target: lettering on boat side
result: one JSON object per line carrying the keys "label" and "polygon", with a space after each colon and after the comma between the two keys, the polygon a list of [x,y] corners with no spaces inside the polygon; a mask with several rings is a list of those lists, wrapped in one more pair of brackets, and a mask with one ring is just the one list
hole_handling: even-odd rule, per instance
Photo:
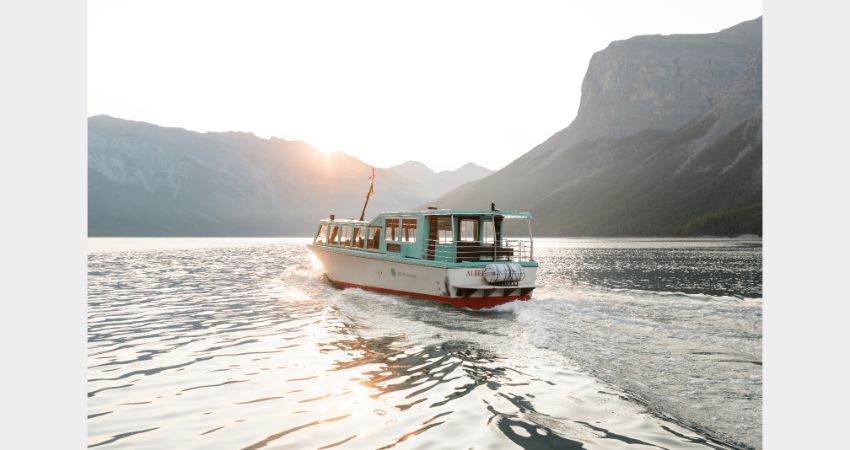
{"label": "lettering on boat side", "polygon": [[396,269],[391,267],[390,271],[392,276],[394,277],[399,276],[413,278],[418,278],[417,275],[405,272],[400,271],[396,271]]}
{"label": "lettering on boat side", "polygon": [[476,277],[485,275],[484,274],[484,270],[482,269],[472,269],[467,271],[466,275],[469,276]]}

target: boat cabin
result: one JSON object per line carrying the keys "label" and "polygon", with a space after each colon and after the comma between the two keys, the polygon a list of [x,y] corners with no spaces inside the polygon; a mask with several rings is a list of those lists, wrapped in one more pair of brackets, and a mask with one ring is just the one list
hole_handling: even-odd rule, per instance
{"label": "boat cabin", "polygon": [[[369,252],[393,258],[407,258],[438,263],[474,265],[468,263],[481,263],[498,261],[521,262],[533,262],[533,240],[531,230],[531,215],[526,212],[515,212],[476,210],[465,211],[441,209],[429,209],[422,211],[403,211],[382,213],[369,222],[350,219],[335,219],[333,215],[328,219],[322,219],[312,244],[359,252]],[[515,237],[521,229],[527,237],[519,238]]]}

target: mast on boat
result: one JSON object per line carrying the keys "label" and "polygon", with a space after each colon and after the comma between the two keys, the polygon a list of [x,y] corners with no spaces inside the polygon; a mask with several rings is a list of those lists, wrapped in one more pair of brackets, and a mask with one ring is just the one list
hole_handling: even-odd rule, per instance
{"label": "mast on boat", "polygon": [[372,168],[371,175],[369,179],[370,181],[370,186],[367,192],[364,205],[359,219],[360,221],[364,220],[365,213],[370,197],[374,192],[374,186],[375,170],[376,169]]}

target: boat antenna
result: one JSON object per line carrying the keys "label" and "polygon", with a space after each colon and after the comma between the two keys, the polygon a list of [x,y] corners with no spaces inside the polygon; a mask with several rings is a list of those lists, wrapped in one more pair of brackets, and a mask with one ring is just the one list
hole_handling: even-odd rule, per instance
{"label": "boat antenna", "polygon": [[359,220],[363,222],[364,218],[366,209],[370,197],[374,192],[374,185],[375,171],[374,166],[371,170],[370,183],[369,189],[367,192],[365,202]]}

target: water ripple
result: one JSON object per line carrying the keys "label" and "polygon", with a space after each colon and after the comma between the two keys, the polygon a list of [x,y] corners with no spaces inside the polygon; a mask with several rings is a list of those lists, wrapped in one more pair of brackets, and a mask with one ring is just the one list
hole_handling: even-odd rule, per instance
{"label": "water ripple", "polygon": [[[153,241],[141,239],[89,255],[89,339],[88,346],[89,446],[113,449],[207,447],[256,449],[281,445],[296,448],[601,448],[636,445],[675,449],[760,447],[760,428],[761,326],[760,284],[753,284],[755,251],[713,246],[693,253],[675,246],[665,252],[645,242],[630,249],[581,245],[541,247],[541,276],[549,286],[531,301],[474,313],[424,301],[333,288],[322,282],[300,240],[229,241],[225,239]],[[704,417],[737,408],[752,408],[717,420]],[[726,423],[737,419],[743,427],[737,436],[727,432]],[[644,248],[665,270],[648,269]],[[710,268],[701,279],[691,271],[700,264]]]}

